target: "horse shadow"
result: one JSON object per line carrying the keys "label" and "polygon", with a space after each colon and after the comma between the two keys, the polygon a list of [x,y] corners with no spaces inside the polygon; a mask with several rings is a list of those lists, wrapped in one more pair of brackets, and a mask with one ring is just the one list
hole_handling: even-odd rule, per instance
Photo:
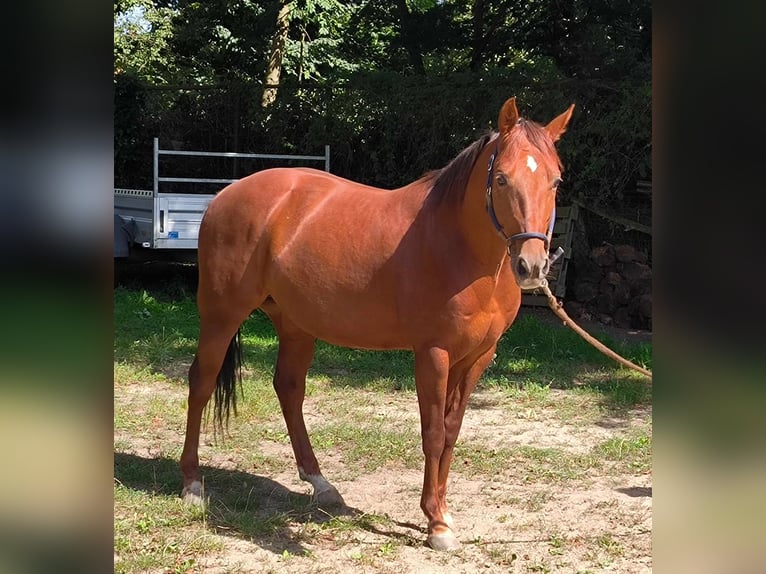
{"label": "horse shadow", "polygon": [[[200,472],[209,486],[205,493],[206,503],[204,513],[207,528],[216,534],[233,537],[248,541],[276,554],[307,555],[311,552],[302,542],[303,533],[296,534],[293,527],[297,524],[318,526],[339,518],[353,521],[354,526],[393,539],[407,536],[364,519],[365,513],[361,510],[347,505],[325,508],[318,506],[308,494],[297,492],[270,478],[242,471],[201,465]],[[114,477],[123,487],[155,496],[175,496],[180,500],[181,482],[178,461],[167,457],[145,457],[130,453],[114,452]],[[421,528],[413,524],[393,522],[400,526],[405,526],[421,532]]]}

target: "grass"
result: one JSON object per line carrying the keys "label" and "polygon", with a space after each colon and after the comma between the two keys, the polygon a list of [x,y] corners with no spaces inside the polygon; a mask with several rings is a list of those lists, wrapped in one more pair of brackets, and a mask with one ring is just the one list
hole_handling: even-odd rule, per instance
{"label": "grass", "polygon": [[204,527],[204,512],[196,507],[184,505],[180,499],[148,494],[115,481],[114,498],[115,507],[114,540],[115,553],[122,558],[115,565],[115,572],[122,573],[145,571],[162,567],[172,572],[187,572],[201,556],[221,549],[221,544]]}
{"label": "grass", "polygon": [[[225,439],[201,443],[201,458],[212,462],[201,470],[213,495],[205,511],[180,504],[178,459],[183,439],[186,404],[186,374],[195,350],[198,322],[194,296],[182,289],[171,293],[117,287],[114,292],[115,476],[115,572],[197,572],[202,558],[223,552],[221,536],[244,539],[270,549],[279,560],[271,566],[276,572],[297,560],[315,560],[316,544],[349,549],[349,557],[361,568],[373,568],[399,556],[405,546],[421,546],[421,538],[401,533],[389,517],[371,513],[331,516],[316,508],[308,495],[293,491],[269,477],[281,472],[295,473],[291,447],[271,381],[278,340],[267,317],[257,312],[242,326],[245,375],[238,416]],[[336,479],[351,480],[380,469],[421,469],[422,456],[411,352],[373,352],[345,349],[318,342],[308,382],[306,401],[322,418],[306,420],[317,455],[322,461],[330,454],[342,461],[345,474]],[[509,418],[558,422],[575,430],[651,406],[651,391],[641,378],[616,365],[570,331],[544,324],[532,316],[522,316],[500,341],[496,356],[471,400],[471,408],[502,408]],[[502,475],[535,487],[524,500],[506,501],[528,512],[540,512],[551,499],[545,485],[570,483],[605,473],[643,473],[651,467],[651,428],[631,427],[576,453],[567,448],[500,444],[484,438],[459,439],[452,471],[485,481]],[[625,550],[607,533],[593,544],[594,565],[620,556]],[[651,367],[651,345],[624,346],[601,337],[602,341],[635,362]],[[507,548],[486,546],[485,558],[498,567],[509,567],[519,556]],[[570,542],[554,531],[547,540],[551,556],[558,556]],[[385,541],[372,544],[359,540],[386,532]],[[527,571],[548,571],[542,562],[532,562]]]}
{"label": "grass", "polygon": [[339,449],[344,459],[359,471],[372,472],[392,461],[413,468],[419,468],[421,463],[420,436],[413,432],[391,430],[378,421],[368,424],[355,424],[349,420],[338,419],[342,422],[319,426],[311,434],[312,443],[318,452]]}
{"label": "grass", "polygon": [[[609,404],[623,406],[648,401],[648,391],[639,375],[615,364],[571,330],[550,327],[533,316],[521,316],[499,341],[496,358],[483,377],[483,385],[506,389],[512,393],[520,389],[549,388],[570,389],[577,386],[601,393]],[[116,287],[114,297],[115,361],[149,367],[156,372],[165,373],[168,362],[183,360],[190,362],[195,350],[198,322],[194,297],[188,296],[168,302],[144,290],[136,291]],[[412,353],[404,351],[361,351],[331,346],[319,341],[310,373],[338,387],[368,388],[384,391],[414,390]],[[270,377],[278,345],[276,335],[268,319],[261,312],[255,312],[242,326],[244,359],[253,374]],[[625,346],[604,335],[598,339],[638,364],[651,368],[652,348],[647,344]]]}
{"label": "grass", "polygon": [[[512,448],[484,448],[468,441],[459,442],[455,449],[453,469],[469,476],[483,476],[501,473],[512,467],[515,477],[525,482],[544,483],[557,483],[582,479],[604,471],[606,463],[611,463],[610,470],[645,472],[651,467],[651,458],[650,440],[645,437],[641,437],[632,442],[621,439],[611,439],[584,453],[573,453],[561,448],[543,448],[528,446],[520,446]],[[636,444],[649,445],[640,447],[632,446]]]}
{"label": "grass", "polygon": [[[499,341],[496,361],[489,371],[490,378],[495,377],[500,381],[510,372],[518,376],[529,376],[534,379],[549,373],[551,381],[557,381],[565,387],[568,383],[560,378],[564,375],[577,370],[577,364],[589,364],[595,366],[613,366],[609,359],[570,329],[560,328],[553,328],[548,324],[542,322],[533,315],[521,315]],[[619,353],[638,364],[651,368],[652,348],[649,344],[624,345],[605,335],[598,334],[596,338]],[[563,369],[566,364],[569,368]]]}
{"label": "grass", "polygon": [[607,440],[597,446],[595,452],[604,459],[612,462],[619,468],[626,472],[636,472],[640,473],[647,472],[651,469],[652,436],[643,432],[630,437],[615,437]]}

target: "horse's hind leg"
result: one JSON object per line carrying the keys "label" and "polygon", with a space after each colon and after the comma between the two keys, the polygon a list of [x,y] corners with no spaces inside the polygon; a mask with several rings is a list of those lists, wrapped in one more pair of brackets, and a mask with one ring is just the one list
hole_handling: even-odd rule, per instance
{"label": "horse's hind leg", "polygon": [[187,502],[201,504],[203,495],[199,469],[198,449],[202,414],[217,384],[218,376],[228,349],[241,323],[238,318],[227,315],[228,318],[216,317],[206,314],[201,314],[200,323],[200,331],[197,352],[189,371],[189,387],[186,430],[184,446],[180,461],[181,470],[183,475],[183,485],[182,496]]}
{"label": "horse's hind leg", "polygon": [[278,397],[290,438],[300,478],[311,483],[314,489],[314,499],[321,507],[345,506],[343,499],[336,489],[322,475],[307,433],[302,409],[305,396],[306,376],[314,355],[315,338],[299,329],[281,314],[274,304],[263,307],[273,322],[279,338],[279,348],[273,381],[273,385]]}

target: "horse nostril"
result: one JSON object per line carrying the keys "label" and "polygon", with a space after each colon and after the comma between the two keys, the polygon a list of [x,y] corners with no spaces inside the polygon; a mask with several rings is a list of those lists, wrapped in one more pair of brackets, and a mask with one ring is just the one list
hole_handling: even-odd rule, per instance
{"label": "horse nostril", "polygon": [[519,277],[526,277],[529,273],[529,268],[527,263],[525,259],[520,256],[517,263],[517,273]]}
{"label": "horse nostril", "polygon": [[543,267],[543,275],[547,275],[550,269],[550,259],[546,257]]}

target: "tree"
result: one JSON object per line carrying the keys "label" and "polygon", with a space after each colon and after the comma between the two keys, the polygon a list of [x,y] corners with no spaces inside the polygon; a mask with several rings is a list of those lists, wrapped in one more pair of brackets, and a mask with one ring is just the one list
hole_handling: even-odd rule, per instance
{"label": "tree", "polygon": [[276,29],[272,38],[269,58],[264,79],[264,88],[261,103],[262,107],[266,108],[272,104],[276,98],[277,94],[277,87],[280,79],[285,46],[288,35],[290,23],[290,13],[293,8],[293,3],[289,0],[281,0],[276,20]]}
{"label": "tree", "polygon": [[277,86],[284,75],[296,78],[299,84],[305,79],[320,80],[331,74],[352,71],[358,66],[340,56],[339,47],[352,15],[357,6],[353,3],[345,3],[338,0],[281,0],[276,18],[275,30],[272,36],[269,58],[264,77],[264,88],[262,102],[263,107],[269,107],[277,97]]}
{"label": "tree", "polygon": [[150,83],[162,83],[168,81],[175,71],[175,64],[172,52],[169,48],[173,33],[172,22],[174,12],[173,8],[158,6],[151,0],[121,0],[114,3],[114,78],[125,74]]}
{"label": "tree", "polygon": [[[595,206],[618,205],[624,190],[651,176],[651,5],[645,0],[493,0],[398,0],[389,3],[372,0],[116,0],[115,9],[115,153],[125,162],[138,155],[130,149],[149,134],[170,134],[202,149],[229,146],[304,148],[321,141],[333,144],[333,166],[346,176],[381,185],[396,185],[444,163],[494,119],[488,111],[510,94],[517,94],[529,117],[546,117],[572,102],[578,103],[571,133],[562,143],[562,156],[568,164],[567,190]],[[155,88],[176,85],[175,91]]]}
{"label": "tree", "polygon": [[484,54],[484,28],[485,0],[474,0],[471,11],[472,15],[471,46],[471,56],[469,66],[472,71],[477,72],[481,70]]}
{"label": "tree", "polygon": [[423,57],[417,21],[414,14],[409,9],[406,0],[397,0],[396,3],[399,21],[401,42],[405,49],[409,57],[410,65],[416,74],[425,74],[425,69],[423,61]]}

